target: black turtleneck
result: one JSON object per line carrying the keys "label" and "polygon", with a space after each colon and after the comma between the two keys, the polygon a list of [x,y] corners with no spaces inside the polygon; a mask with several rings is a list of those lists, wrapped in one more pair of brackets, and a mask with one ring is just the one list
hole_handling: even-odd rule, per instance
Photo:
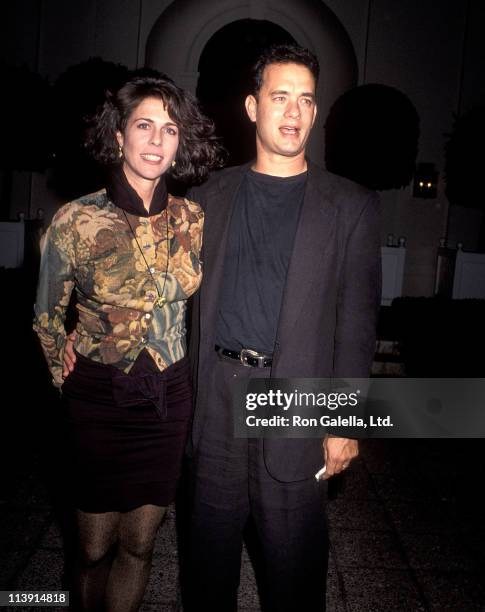
{"label": "black turtleneck", "polygon": [[128,181],[121,165],[120,165],[108,171],[106,179],[106,188],[108,196],[115,205],[129,213],[141,217],[147,217],[159,214],[167,207],[168,196],[165,177],[162,175],[156,187],[150,204],[149,211],[146,210],[142,199]]}

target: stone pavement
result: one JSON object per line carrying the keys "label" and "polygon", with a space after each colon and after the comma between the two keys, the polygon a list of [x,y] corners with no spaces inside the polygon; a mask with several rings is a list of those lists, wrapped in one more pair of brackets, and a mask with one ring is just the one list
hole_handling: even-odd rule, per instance
{"label": "stone pavement", "polygon": [[[448,612],[485,612],[485,514],[481,495],[485,463],[483,440],[369,440],[363,442],[361,456],[342,477],[332,483],[328,510],[331,542],[331,555],[328,582],[328,612],[412,612],[425,611]],[[33,456],[10,481],[0,502],[0,589],[61,590],[64,558],[61,533],[37,462]],[[178,577],[177,545],[175,531],[175,509],[171,507],[166,520],[158,535],[151,578],[141,611],[181,611]],[[239,601],[241,612],[258,612],[260,608],[251,564],[246,554],[243,558]]]}

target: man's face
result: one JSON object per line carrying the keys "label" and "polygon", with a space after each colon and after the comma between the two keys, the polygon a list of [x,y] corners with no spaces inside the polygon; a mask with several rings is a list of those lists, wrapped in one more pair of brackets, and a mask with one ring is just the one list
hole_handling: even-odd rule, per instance
{"label": "man's face", "polygon": [[292,63],[284,64],[270,64],[264,69],[262,84],[257,97],[248,96],[246,100],[246,109],[251,120],[256,123],[258,155],[262,152],[271,156],[295,157],[303,153],[316,115],[315,86],[315,80],[310,70],[303,65]]}

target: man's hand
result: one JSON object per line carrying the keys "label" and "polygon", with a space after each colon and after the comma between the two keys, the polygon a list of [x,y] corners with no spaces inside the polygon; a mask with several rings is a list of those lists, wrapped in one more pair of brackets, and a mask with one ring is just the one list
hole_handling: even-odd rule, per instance
{"label": "man's hand", "polygon": [[323,441],[323,448],[326,471],[322,479],[327,479],[334,475],[339,473],[348,467],[350,463],[358,454],[358,440],[330,436],[326,436]]}
{"label": "man's hand", "polygon": [[63,366],[63,371],[62,376],[65,380],[69,374],[73,371],[76,361],[76,356],[74,352],[74,343],[76,339],[76,332],[74,331],[66,337],[66,342],[64,351]]}

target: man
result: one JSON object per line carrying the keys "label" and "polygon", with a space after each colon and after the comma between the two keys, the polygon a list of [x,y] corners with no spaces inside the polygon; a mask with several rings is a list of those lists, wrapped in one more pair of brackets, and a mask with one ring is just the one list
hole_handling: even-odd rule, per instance
{"label": "man", "polygon": [[314,475],[325,462],[327,478],[344,470],[358,453],[357,440],[328,436],[323,441],[312,439],[235,439],[230,394],[236,379],[306,377],[368,377],[374,352],[376,319],[380,297],[379,216],[376,195],[346,180],[327,173],[306,160],[305,149],[317,112],[315,93],[318,74],[318,60],[309,52],[298,47],[280,45],[265,52],[254,67],[254,89],[244,102],[249,118],[256,126],[257,157],[254,163],[221,171],[189,195],[205,208],[204,248],[204,281],[194,300],[191,345],[196,396],[191,455],[192,497],[187,610],[235,611],[244,528],[251,524],[258,537],[262,607],[272,612],[294,611],[321,612],[325,607],[325,581],[328,553],[325,517],[326,481],[316,481]]}

